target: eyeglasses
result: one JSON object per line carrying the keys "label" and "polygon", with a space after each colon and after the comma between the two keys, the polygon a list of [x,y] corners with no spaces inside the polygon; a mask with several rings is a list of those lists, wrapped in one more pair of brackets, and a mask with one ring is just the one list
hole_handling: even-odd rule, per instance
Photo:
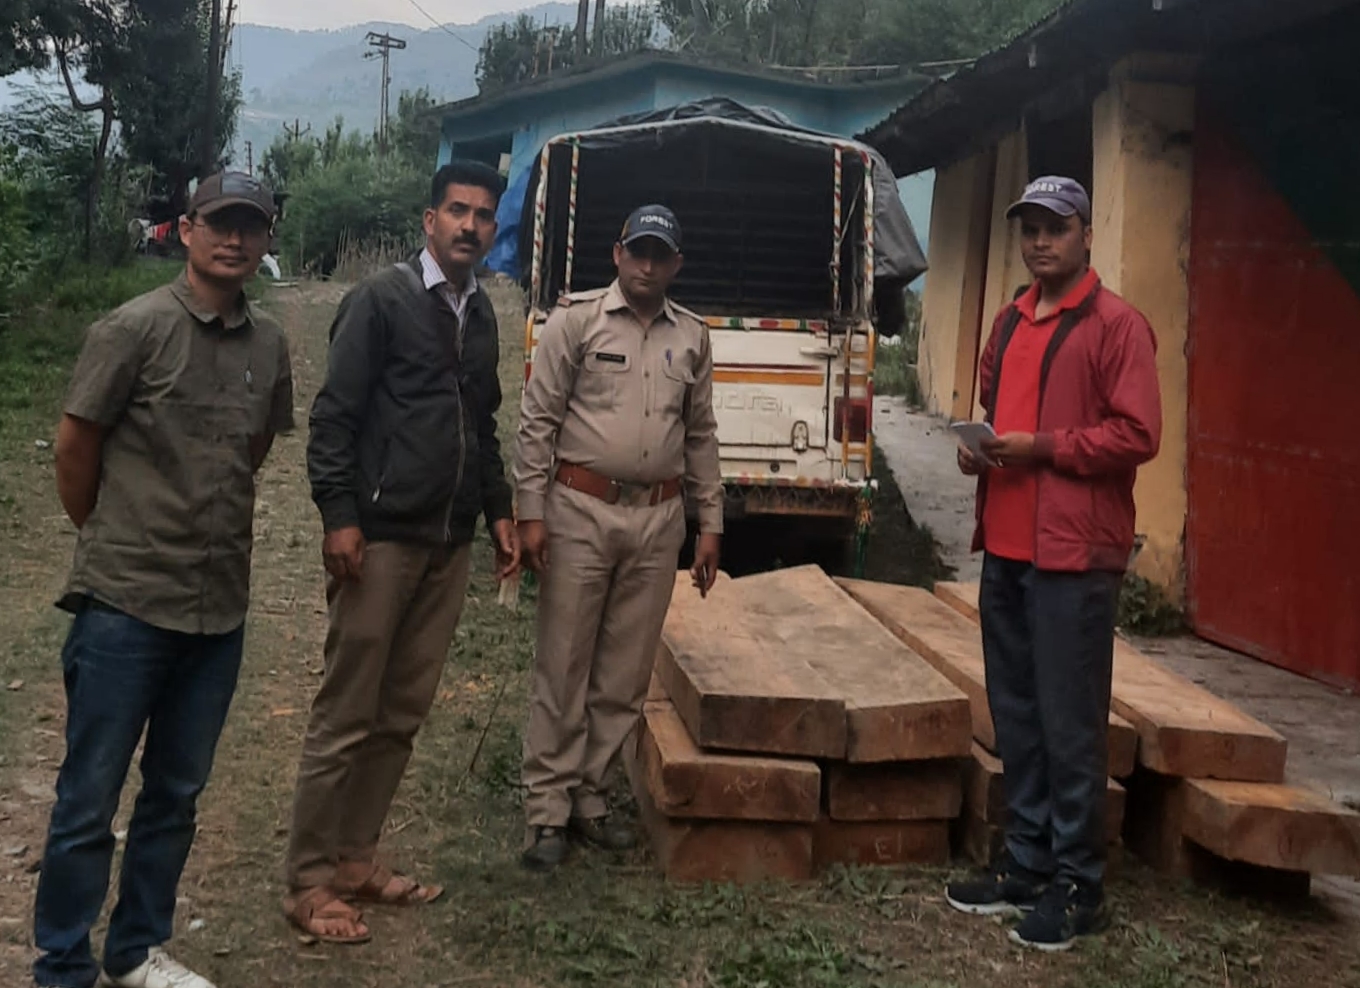
{"label": "eyeglasses", "polygon": [[213,235],[223,239],[237,232],[243,238],[257,238],[269,235],[272,229],[272,223],[254,211],[228,208],[194,220],[194,225],[208,229]]}

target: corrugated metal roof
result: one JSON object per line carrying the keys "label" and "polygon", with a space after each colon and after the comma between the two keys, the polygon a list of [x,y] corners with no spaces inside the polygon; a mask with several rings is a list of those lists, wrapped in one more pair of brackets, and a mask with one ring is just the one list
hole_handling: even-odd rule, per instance
{"label": "corrugated metal roof", "polygon": [[948,163],[989,144],[1017,127],[1026,108],[1062,86],[1105,88],[1108,68],[1121,58],[1136,51],[1204,51],[1271,33],[1342,8],[1360,5],[1358,0],[1148,0],[1070,0],[968,66],[930,84],[886,120],[858,137],[880,149],[900,176]]}
{"label": "corrugated metal roof", "polygon": [[924,77],[908,70],[895,75],[878,75],[873,78],[831,82],[810,78],[804,69],[774,69],[761,66],[700,59],[670,51],[648,50],[628,56],[602,61],[589,61],[558,72],[522,82],[498,91],[434,107],[428,112],[446,119],[487,112],[508,104],[582,86],[597,84],[655,66],[674,66],[686,69],[710,72],[721,76],[758,79],[808,91],[829,92],[853,92],[898,87],[905,89],[922,83]]}

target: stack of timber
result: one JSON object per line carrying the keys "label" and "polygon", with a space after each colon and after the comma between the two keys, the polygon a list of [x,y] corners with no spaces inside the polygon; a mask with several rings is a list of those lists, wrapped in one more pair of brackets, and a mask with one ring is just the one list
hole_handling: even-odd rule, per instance
{"label": "stack of timber", "polygon": [[659,865],[671,880],[748,882],[769,879],[804,879],[834,864],[886,865],[947,863],[951,823],[961,811],[963,764],[971,745],[971,712],[967,696],[886,630],[815,566],[725,581],[704,601],[681,575],[666,623],[645,712],[628,764],[632,786]]}
{"label": "stack of timber", "polygon": [[[986,692],[984,662],[978,625],[924,589],[843,579],[840,585],[893,633],[967,694],[970,700],[974,741],[967,764],[964,807],[954,832],[956,848],[981,865],[989,865],[1000,851],[1005,822],[1005,801],[1002,789],[1002,765],[997,757],[995,733]],[[1125,814],[1125,790],[1119,781],[1133,775],[1139,738],[1133,725],[1113,711],[1110,716],[1108,743],[1110,778],[1106,811],[1108,841],[1118,845]]]}
{"label": "stack of timber", "polygon": [[[1287,747],[1283,737],[1238,708],[1144,655],[1127,641],[1115,639],[1111,710],[1131,724],[1137,735],[1136,764],[1125,782],[1127,792],[1123,841],[1132,851],[1160,870],[1197,879],[1240,881],[1250,886],[1289,891],[1307,891],[1311,875],[1360,876],[1360,815],[1309,789],[1285,783]],[[978,613],[977,584],[938,584],[935,592],[958,617],[975,623]],[[881,592],[861,594],[880,600]]]}

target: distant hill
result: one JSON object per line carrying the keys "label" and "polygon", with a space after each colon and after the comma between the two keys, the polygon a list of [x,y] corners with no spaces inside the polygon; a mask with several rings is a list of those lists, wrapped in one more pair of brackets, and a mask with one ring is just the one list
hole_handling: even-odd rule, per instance
{"label": "distant hill", "polygon": [[[409,42],[407,49],[391,54],[393,105],[399,92],[426,86],[437,99],[451,101],[476,95],[475,73],[478,49],[490,28],[516,18],[517,13],[495,15],[472,24],[448,26],[458,37],[436,27],[421,31],[404,25],[372,23],[331,30],[300,31],[242,23],[234,31],[229,63],[241,71],[244,100],[234,157],[238,165],[246,164],[246,141],[251,142],[256,163],[278,134],[296,122],[320,134],[337,116],[344,118],[347,127],[367,131],[376,128],[380,98],[380,67],[376,60],[364,60],[368,31],[388,32]],[[0,112],[21,96],[23,88],[35,86],[61,96],[63,88],[54,73],[38,78],[22,73],[0,81]],[[574,23],[575,4],[549,3],[526,8],[525,12],[546,23]]]}
{"label": "distant hill", "polygon": [[[436,27],[421,32],[402,25],[372,23],[331,31],[295,31],[251,25],[237,27],[233,41],[232,64],[241,68],[245,100],[237,143],[238,159],[244,160],[244,141],[252,141],[257,158],[285,126],[299,122],[319,133],[339,115],[348,126],[365,130],[375,129],[379,112],[381,68],[376,60],[364,60],[368,31],[388,32],[409,42],[407,49],[391,54],[393,104],[399,92],[427,86],[437,99],[451,101],[476,95],[475,73],[478,49],[490,28],[514,18],[517,14],[500,14],[469,25],[449,25],[458,38]],[[574,22],[576,7],[565,3],[550,3],[529,8],[524,12],[549,23]]]}

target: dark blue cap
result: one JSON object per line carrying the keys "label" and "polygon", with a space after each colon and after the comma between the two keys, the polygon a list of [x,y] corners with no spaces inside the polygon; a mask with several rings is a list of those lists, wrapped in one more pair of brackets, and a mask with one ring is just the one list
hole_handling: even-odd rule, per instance
{"label": "dark blue cap", "polygon": [[641,207],[633,212],[626,222],[621,233],[619,242],[625,246],[644,237],[654,237],[665,243],[674,251],[680,253],[682,240],[680,226],[673,212],[664,206],[654,204]]}
{"label": "dark blue cap", "polygon": [[1022,198],[1008,208],[1006,214],[1007,219],[1013,219],[1024,205],[1039,206],[1063,217],[1078,216],[1086,223],[1091,223],[1091,202],[1086,189],[1076,180],[1060,176],[1044,176],[1034,180],[1025,188]]}

